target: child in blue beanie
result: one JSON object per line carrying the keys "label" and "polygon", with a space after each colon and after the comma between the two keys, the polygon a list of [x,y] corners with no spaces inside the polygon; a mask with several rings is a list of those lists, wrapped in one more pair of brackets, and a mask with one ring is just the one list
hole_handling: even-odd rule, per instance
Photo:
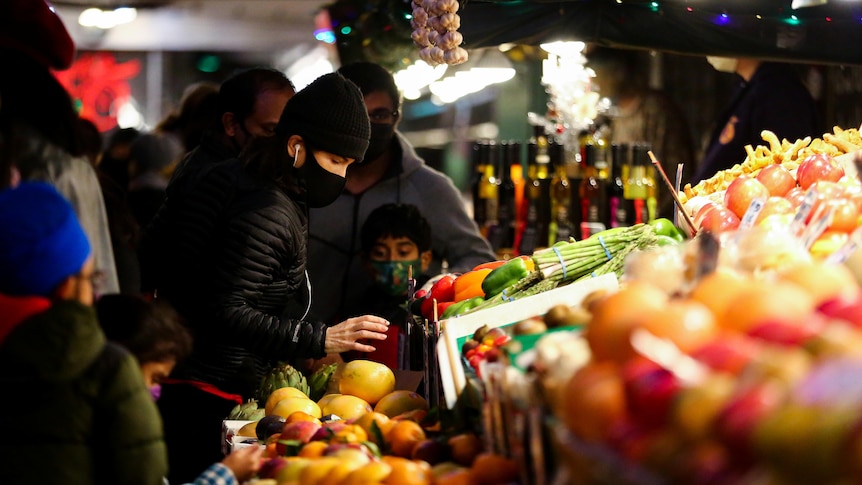
{"label": "child in blue beanie", "polygon": [[8,395],[22,398],[0,400],[0,428],[16,438],[0,444],[0,483],[93,484],[162,484],[167,471],[166,454],[159,415],[134,358],[118,346],[107,343],[92,307],[94,272],[90,246],[69,202],[47,183],[25,182],[15,188],[0,190],[0,362],[0,384]]}

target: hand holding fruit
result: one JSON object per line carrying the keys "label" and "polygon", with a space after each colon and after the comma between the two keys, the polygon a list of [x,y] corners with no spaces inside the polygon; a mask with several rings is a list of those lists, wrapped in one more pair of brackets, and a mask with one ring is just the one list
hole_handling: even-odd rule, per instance
{"label": "hand holding fruit", "polygon": [[232,452],[222,460],[222,463],[230,469],[234,474],[238,482],[242,483],[252,478],[259,471],[264,448],[261,446],[252,446],[238,449]]}
{"label": "hand holding fruit", "polygon": [[361,352],[372,352],[376,350],[373,346],[360,343],[363,339],[380,340],[385,340],[389,322],[382,318],[370,315],[365,315],[346,320],[327,329],[325,340],[325,350],[326,354],[344,352],[350,350],[355,350]]}

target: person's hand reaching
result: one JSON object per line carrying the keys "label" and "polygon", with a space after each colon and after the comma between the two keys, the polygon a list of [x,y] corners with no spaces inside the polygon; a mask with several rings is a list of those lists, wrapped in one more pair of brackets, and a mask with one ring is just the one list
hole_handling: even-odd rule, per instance
{"label": "person's hand reaching", "polygon": [[372,352],[376,350],[373,346],[361,343],[360,340],[385,340],[389,322],[382,318],[370,315],[365,315],[346,320],[327,329],[325,340],[325,350],[326,354],[339,353],[352,350],[362,352]]}
{"label": "person's hand reaching", "polygon": [[252,478],[258,471],[261,465],[261,460],[264,449],[262,446],[251,446],[238,449],[232,452],[223,459],[222,463],[230,469],[234,474],[238,482],[242,483]]}

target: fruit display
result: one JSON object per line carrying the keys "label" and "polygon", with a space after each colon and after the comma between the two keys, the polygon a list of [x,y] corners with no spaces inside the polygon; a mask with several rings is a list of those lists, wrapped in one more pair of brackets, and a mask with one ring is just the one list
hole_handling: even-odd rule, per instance
{"label": "fruit display", "polygon": [[[550,427],[566,483],[805,484],[851,483],[862,468],[858,452],[862,437],[862,387],[855,384],[862,365],[862,291],[846,266],[806,261],[769,274],[752,275],[720,270],[699,280],[688,292],[671,295],[647,281],[629,280],[619,291],[598,296],[589,303],[591,317],[579,339],[587,346],[575,352],[571,346],[543,369],[537,368],[546,402],[560,426]],[[566,360],[573,360],[568,375],[552,372]]]}
{"label": "fruit display", "polygon": [[[387,484],[425,485],[514,483],[519,478],[519,469],[513,461],[499,454],[488,453],[479,437],[473,432],[461,430],[442,430],[439,422],[429,419],[429,407],[426,400],[414,392],[394,389],[394,375],[385,365],[365,360],[356,360],[340,365],[339,393],[325,393],[316,403],[295,387],[276,388],[270,394],[264,407],[265,417],[242,426],[237,432],[238,436],[255,440],[265,447],[265,459],[254,483],[259,485],[326,484],[340,485]],[[251,402],[237,408],[251,414],[257,403]]]}
{"label": "fruit display", "polygon": [[748,156],[744,162],[722,171],[694,186],[687,185],[678,196],[693,225],[692,231],[709,231],[716,234],[756,226],[784,232],[788,235],[775,237],[795,238],[800,246],[816,258],[826,258],[848,244],[852,232],[857,229],[862,221],[862,185],[857,177],[853,157],[862,147],[862,138],[856,129],[843,130],[835,126],[834,131],[814,140],[807,138],[792,143],[786,140],[779,141],[772,132],[766,130],[761,134],[769,146],[747,147]]}

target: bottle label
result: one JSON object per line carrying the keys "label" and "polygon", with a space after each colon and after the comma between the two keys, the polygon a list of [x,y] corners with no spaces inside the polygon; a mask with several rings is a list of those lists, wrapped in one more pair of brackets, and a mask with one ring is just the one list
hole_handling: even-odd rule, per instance
{"label": "bottle label", "polygon": [[623,199],[616,196],[614,196],[609,198],[609,206],[611,217],[611,227],[624,227],[628,225],[628,215],[625,204]]}
{"label": "bottle label", "polygon": [[605,225],[599,222],[581,222],[581,239],[587,239],[593,235],[603,231],[606,229]]}
{"label": "bottle label", "polygon": [[592,199],[586,198],[582,198],[582,208],[583,222],[602,222],[600,215],[600,208],[596,201]]}
{"label": "bottle label", "polygon": [[644,199],[636,199],[632,202],[634,203],[635,218],[634,223],[637,224],[644,223],[649,221],[649,216],[647,204]]}

